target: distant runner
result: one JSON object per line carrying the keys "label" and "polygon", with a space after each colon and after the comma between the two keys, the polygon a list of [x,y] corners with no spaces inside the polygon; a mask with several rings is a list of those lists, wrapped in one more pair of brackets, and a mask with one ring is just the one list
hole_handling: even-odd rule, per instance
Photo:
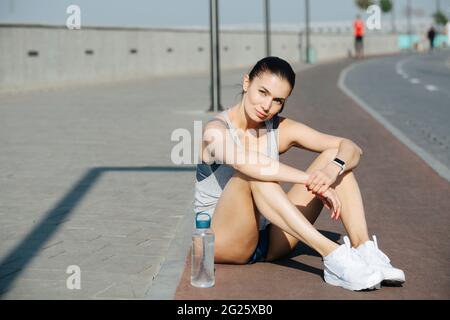
{"label": "distant runner", "polygon": [[355,20],[353,24],[354,35],[355,41],[354,46],[355,44],[355,54],[356,58],[362,58],[364,54],[364,45],[363,41],[364,33],[364,23],[361,19],[360,15],[357,15]]}

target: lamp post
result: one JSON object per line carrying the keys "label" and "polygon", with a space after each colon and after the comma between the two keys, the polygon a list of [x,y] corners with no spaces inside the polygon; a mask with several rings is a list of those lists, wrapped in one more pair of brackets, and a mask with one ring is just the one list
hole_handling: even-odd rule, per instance
{"label": "lamp post", "polygon": [[217,111],[222,111],[223,109],[220,102],[220,73],[219,54],[220,56],[219,48],[220,50],[219,41],[219,25],[218,4],[218,0],[210,0],[210,44],[211,66],[210,74],[211,76],[211,82],[210,86],[211,92],[211,103],[210,107],[208,111],[212,112]]}
{"label": "lamp post", "polygon": [[271,44],[270,25],[270,0],[264,0],[264,8],[265,24],[265,28],[266,48],[266,56],[270,56],[271,54]]}
{"label": "lamp post", "polygon": [[412,49],[412,37],[411,22],[412,9],[411,6],[411,0],[407,0],[407,25],[408,43],[408,47],[411,47],[410,49]]}
{"label": "lamp post", "polygon": [[310,54],[310,17],[309,0],[305,0],[305,27],[306,47],[306,63],[311,63]]}
{"label": "lamp post", "polygon": [[392,0],[391,17],[391,23],[392,33],[396,33],[396,29],[395,12],[395,4],[394,0]]}

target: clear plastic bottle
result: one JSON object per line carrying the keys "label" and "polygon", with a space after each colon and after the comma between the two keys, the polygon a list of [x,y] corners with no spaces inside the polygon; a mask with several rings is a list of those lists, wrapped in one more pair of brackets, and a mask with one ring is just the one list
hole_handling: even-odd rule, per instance
{"label": "clear plastic bottle", "polygon": [[204,212],[196,213],[196,228],[193,234],[192,239],[191,280],[191,285],[196,287],[205,288],[211,287],[215,285],[214,264],[214,241],[215,237],[213,232],[210,228],[211,218],[208,214]]}

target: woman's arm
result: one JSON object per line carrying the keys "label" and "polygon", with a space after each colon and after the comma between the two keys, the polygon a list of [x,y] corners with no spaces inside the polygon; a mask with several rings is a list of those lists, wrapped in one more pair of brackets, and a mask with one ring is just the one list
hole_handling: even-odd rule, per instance
{"label": "woman's arm", "polygon": [[261,153],[251,150],[246,147],[237,146],[233,141],[232,137],[228,129],[220,124],[209,124],[205,130],[203,137],[204,146],[210,162],[224,163],[229,165],[246,175],[261,181],[273,181],[297,183],[305,184],[310,175],[305,172],[284,164]]}
{"label": "woman's arm", "polygon": [[[292,145],[312,151],[317,152],[322,152],[331,149],[337,149],[337,153],[336,157],[342,160],[346,163],[346,171],[353,169],[358,165],[361,156],[364,151],[352,141],[348,139],[323,133],[318,131],[303,124],[289,119],[285,119],[282,123],[281,139],[285,139],[284,144]],[[306,184],[309,189],[316,193],[324,192],[331,184],[335,182],[340,171],[340,167],[330,161],[325,167],[311,174]]]}
{"label": "woman's arm", "polygon": [[357,166],[359,159],[363,152],[361,148],[352,141],[342,137],[326,134],[316,130],[303,124],[287,118],[285,118],[280,125],[281,130],[280,139],[287,140],[279,143],[292,146],[292,145],[315,152],[322,152],[329,149],[338,149],[337,157],[346,162],[346,166],[349,170]]}

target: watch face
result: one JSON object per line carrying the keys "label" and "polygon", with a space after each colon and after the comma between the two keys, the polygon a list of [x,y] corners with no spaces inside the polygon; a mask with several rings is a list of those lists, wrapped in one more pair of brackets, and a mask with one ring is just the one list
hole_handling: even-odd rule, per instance
{"label": "watch face", "polygon": [[336,158],[333,160],[342,165],[345,165],[345,162],[339,159],[340,158]]}

